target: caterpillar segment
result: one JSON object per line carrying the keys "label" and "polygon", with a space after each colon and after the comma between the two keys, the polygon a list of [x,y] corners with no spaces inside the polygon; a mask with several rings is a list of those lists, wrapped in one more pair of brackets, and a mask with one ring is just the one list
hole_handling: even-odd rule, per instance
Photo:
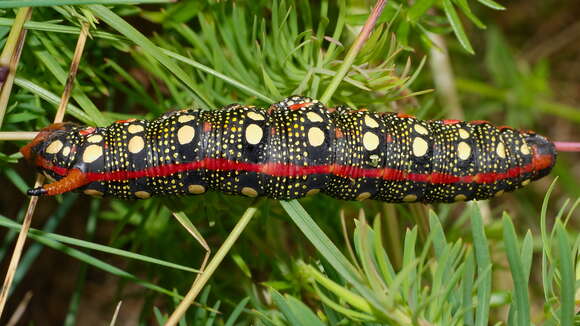
{"label": "caterpillar segment", "polygon": [[312,98],[293,96],[272,105],[267,109],[233,104],[218,110],[185,110],[170,112],[154,120],[123,120],[102,128],[80,126],[68,123],[52,125],[42,130],[33,141],[21,149],[24,157],[55,182],[28,191],[30,195],[54,195],[74,190],[95,196],[108,196],[124,199],[144,199],[154,196],[177,195],[199,195],[211,190],[250,197],[263,196],[279,199],[296,199],[321,192],[336,198],[346,200],[374,199],[387,202],[449,202],[491,198],[521,187],[548,174],[557,160],[553,143],[541,136],[529,131],[520,131],[507,127],[495,127],[484,121],[465,122],[454,120],[422,121],[401,113],[376,113],[342,107],[328,108]]}

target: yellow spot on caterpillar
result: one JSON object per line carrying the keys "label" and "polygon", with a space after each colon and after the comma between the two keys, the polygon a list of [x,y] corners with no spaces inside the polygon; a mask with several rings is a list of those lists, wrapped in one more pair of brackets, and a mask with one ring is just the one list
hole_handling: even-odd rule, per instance
{"label": "yellow spot on caterpillar", "polygon": [[178,131],[177,134],[179,143],[183,145],[186,144],[190,143],[193,139],[195,135],[195,129],[191,126],[187,125],[183,125]]}
{"label": "yellow spot on caterpillar", "polygon": [[93,143],[98,143],[102,141],[103,139],[104,138],[100,135],[94,135],[87,138],[87,140],[88,142]]}
{"label": "yellow spot on caterpillar", "polygon": [[265,120],[265,117],[261,114],[254,112],[248,112],[247,116],[251,119],[256,121],[260,121]]}
{"label": "yellow spot on caterpillar", "polygon": [[318,114],[310,111],[306,115],[308,119],[312,122],[323,122],[323,118]]}
{"label": "yellow spot on caterpillar", "polygon": [[469,132],[466,130],[462,128],[460,129],[459,130],[459,134],[460,138],[464,139],[468,139],[470,136]]}
{"label": "yellow spot on caterpillar", "polygon": [[104,194],[101,192],[97,190],[93,189],[86,189],[85,191],[84,189],[84,194],[92,196],[102,197]]}
{"label": "yellow spot on caterpillar", "polygon": [[82,158],[84,163],[91,163],[95,161],[102,156],[103,152],[102,147],[98,145],[89,145],[85,150]]}
{"label": "yellow spot on caterpillar", "polygon": [[258,192],[254,189],[250,187],[243,187],[241,191],[242,194],[249,197],[256,197],[258,196]]}
{"label": "yellow spot on caterpillar", "polygon": [[245,135],[246,139],[249,144],[255,145],[259,143],[262,139],[263,135],[263,129],[259,126],[255,124],[251,124],[246,128]]}
{"label": "yellow spot on caterpillar", "polygon": [[67,146],[63,148],[62,153],[63,156],[68,156],[70,154],[71,148],[68,146]]}
{"label": "yellow spot on caterpillar", "polygon": [[417,157],[419,157],[423,156],[427,153],[428,149],[428,145],[427,141],[420,137],[415,137],[412,146],[413,154]]}
{"label": "yellow spot on caterpillar", "polygon": [[356,200],[361,201],[365,200],[371,197],[371,193],[369,192],[362,192],[364,193],[360,193],[356,198]]}
{"label": "yellow spot on caterpillar", "polygon": [[144,147],[144,141],[142,137],[138,136],[135,136],[131,138],[128,144],[128,151],[135,154],[140,152]]}
{"label": "yellow spot on caterpillar", "polygon": [[418,124],[415,124],[414,127],[415,131],[420,134],[425,135],[427,135],[429,133],[427,129],[423,126]]}
{"label": "yellow spot on caterpillar", "polygon": [[311,146],[315,147],[319,146],[323,144],[325,140],[325,135],[323,131],[319,128],[318,127],[314,127],[309,129],[307,137],[309,142]]}
{"label": "yellow spot on caterpillar", "polygon": [[470,145],[465,142],[460,142],[457,147],[458,155],[461,160],[466,160],[470,157],[471,153],[471,149]]}
{"label": "yellow spot on caterpillar", "polygon": [[143,191],[136,191],[134,195],[139,198],[143,199],[147,199],[151,197],[151,194],[149,192]]}
{"label": "yellow spot on caterpillar", "polygon": [[380,141],[379,142],[379,137],[375,134],[371,132],[366,132],[363,136],[363,146],[364,146],[366,150],[371,151],[376,149],[379,145]]}
{"label": "yellow spot on caterpillar", "polygon": [[520,152],[525,155],[529,155],[530,153],[529,147],[525,144],[526,143],[522,144],[520,148]]}
{"label": "yellow spot on caterpillar", "polygon": [[462,194],[459,194],[455,196],[454,199],[456,201],[464,201],[468,198],[466,196]]}
{"label": "yellow spot on caterpillar", "polygon": [[133,124],[128,127],[128,132],[132,134],[138,133],[144,131],[144,127],[141,125],[137,124]]}
{"label": "yellow spot on caterpillar", "polygon": [[51,154],[55,154],[59,152],[62,148],[63,147],[63,143],[59,140],[55,140],[45,149],[46,153]]}
{"label": "yellow spot on caterpillar", "polygon": [[364,119],[365,125],[369,127],[370,128],[375,128],[379,127],[379,125],[377,121],[368,115],[366,115]]}
{"label": "yellow spot on caterpillar", "polygon": [[192,120],[194,120],[194,116],[190,115],[183,115],[179,116],[178,119],[177,119],[179,123],[184,123],[188,122]]}
{"label": "yellow spot on caterpillar", "polygon": [[417,200],[417,196],[414,194],[410,194],[406,195],[403,199],[404,202],[413,202]]}
{"label": "yellow spot on caterpillar", "polygon": [[200,185],[189,185],[188,187],[188,191],[192,194],[201,194],[205,193],[206,190],[204,186]]}
{"label": "yellow spot on caterpillar", "polygon": [[496,149],[497,155],[501,158],[506,158],[506,153],[505,146],[503,142],[499,142]]}
{"label": "yellow spot on caterpillar", "polygon": [[503,195],[504,194],[504,190],[501,190],[497,191],[494,195],[494,197],[499,197]]}

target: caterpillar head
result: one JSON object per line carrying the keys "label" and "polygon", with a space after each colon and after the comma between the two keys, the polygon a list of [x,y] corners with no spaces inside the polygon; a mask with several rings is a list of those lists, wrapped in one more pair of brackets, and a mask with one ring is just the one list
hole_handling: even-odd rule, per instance
{"label": "caterpillar head", "polygon": [[524,133],[526,142],[531,151],[532,157],[533,170],[535,171],[533,180],[539,179],[549,174],[556,162],[557,154],[554,143],[549,140],[545,137],[532,132]]}
{"label": "caterpillar head", "polygon": [[52,179],[58,180],[62,178],[65,171],[75,164],[78,140],[76,136],[78,133],[70,131],[80,128],[76,125],[71,123],[57,123],[49,126],[41,130],[35,138],[28,144],[22,147],[20,151],[28,162],[36,167],[42,173],[46,176]]}

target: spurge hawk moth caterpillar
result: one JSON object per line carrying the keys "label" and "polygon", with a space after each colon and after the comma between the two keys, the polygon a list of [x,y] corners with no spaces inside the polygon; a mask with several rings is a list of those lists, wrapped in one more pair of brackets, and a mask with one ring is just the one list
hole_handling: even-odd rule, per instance
{"label": "spurge hawk moth caterpillar", "polygon": [[29,191],[29,195],[54,195],[78,189],[88,195],[109,196],[125,199],[148,198],[152,196],[201,194],[213,190],[252,197],[261,196],[289,200],[321,192],[336,198],[347,200],[374,199],[389,202],[448,202],[490,198],[521,187],[548,174],[555,163],[556,155],[554,144],[544,137],[529,131],[519,131],[509,127],[495,127],[484,121],[467,122],[452,120],[422,121],[401,113],[376,113],[342,107],[328,108],[315,99],[293,95],[265,109],[235,104],[216,110],[185,110],[170,112],[154,120],[133,120],[118,121],[106,127],[86,127],[69,123],[55,124],[43,129],[33,141],[20,150],[41,172],[57,181]]}

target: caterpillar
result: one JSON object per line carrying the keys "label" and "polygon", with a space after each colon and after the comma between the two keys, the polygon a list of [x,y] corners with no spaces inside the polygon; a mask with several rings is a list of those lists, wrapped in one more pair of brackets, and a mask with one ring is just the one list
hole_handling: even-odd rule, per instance
{"label": "caterpillar", "polygon": [[235,104],[213,111],[192,109],[170,112],[154,120],[123,120],[100,128],[81,126],[70,123],[54,124],[42,130],[34,140],[21,149],[23,156],[54,182],[28,191],[29,196],[54,195],[74,190],[95,196],[109,196],[122,199],[146,199],[152,196],[177,195],[199,195],[211,190],[251,197],[262,196],[286,200],[300,198],[321,192],[344,201],[372,199],[388,202],[449,202],[491,198],[521,187],[548,174],[557,160],[553,142],[531,131],[519,131],[509,127],[495,127],[485,121],[466,122],[455,120],[423,121],[402,113],[376,113],[344,107],[328,108],[315,99],[293,95],[266,109]]}

